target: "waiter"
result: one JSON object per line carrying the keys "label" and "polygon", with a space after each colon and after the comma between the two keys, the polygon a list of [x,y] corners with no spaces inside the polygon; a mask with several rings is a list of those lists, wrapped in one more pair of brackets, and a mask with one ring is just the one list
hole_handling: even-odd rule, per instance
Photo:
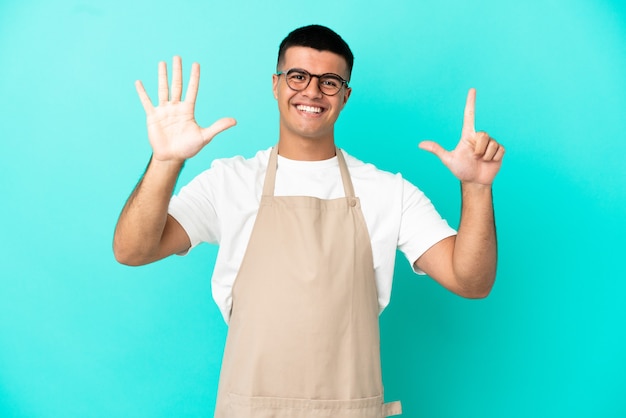
{"label": "waiter", "polygon": [[357,160],[335,145],[334,125],[351,94],[352,51],[341,37],[326,27],[314,25],[293,30],[281,43],[272,87],[280,115],[278,144],[247,160],[240,157],[218,160],[172,198],[174,186],[186,159],[193,157],[219,133],[235,125],[234,118],[222,118],[206,129],[197,125],[193,116],[201,69],[194,62],[184,100],[181,58],[174,57],[171,87],[168,83],[166,63],[158,64],[158,106],[154,107],[140,81],[135,85],[147,115],[148,134],[153,153],[145,173],[125,205],[115,230],[114,251],[117,261],[130,265],[143,265],[173,254],[183,254],[202,241],[220,244],[212,283],[213,295],[229,327],[221,373],[215,418],[379,418],[402,413],[398,402],[384,403],[380,365],[378,315],[389,301],[396,248],[404,252],[417,273],[425,273],[451,291],[467,298],[482,298],[489,293],[495,278],[497,252],[491,185],[501,165],[505,149],[486,133],[474,131],[475,89],[468,92],[460,142],[450,153],[434,142],[421,142],[420,147],[435,154],[461,182],[463,204],[458,234],[447,225],[421,191],[403,179]]}

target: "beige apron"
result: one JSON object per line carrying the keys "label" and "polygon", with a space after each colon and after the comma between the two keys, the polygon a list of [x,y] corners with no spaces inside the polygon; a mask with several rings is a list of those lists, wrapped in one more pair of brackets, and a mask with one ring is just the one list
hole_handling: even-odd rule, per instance
{"label": "beige apron", "polygon": [[400,402],[384,404],[380,364],[378,306],[370,239],[342,152],[336,150],[346,197],[329,200],[298,196],[274,196],[277,160],[277,146],[270,155],[260,206],[248,246],[233,288],[233,304],[222,366],[215,418],[378,418],[401,414]]}

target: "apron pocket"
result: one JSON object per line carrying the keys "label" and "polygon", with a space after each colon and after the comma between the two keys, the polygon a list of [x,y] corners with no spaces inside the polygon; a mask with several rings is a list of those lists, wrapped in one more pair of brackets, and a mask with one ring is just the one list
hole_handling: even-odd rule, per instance
{"label": "apron pocket", "polygon": [[239,395],[231,393],[228,397],[230,413],[229,418],[321,418],[325,417],[340,418],[383,418],[383,400],[382,396],[350,400],[319,400],[267,397],[252,397]]}

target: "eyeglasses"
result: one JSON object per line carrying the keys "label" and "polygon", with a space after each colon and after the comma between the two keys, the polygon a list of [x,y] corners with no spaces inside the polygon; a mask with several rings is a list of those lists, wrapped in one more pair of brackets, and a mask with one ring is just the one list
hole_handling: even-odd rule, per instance
{"label": "eyeglasses", "polygon": [[336,95],[344,85],[348,88],[348,81],[336,74],[332,73],[327,73],[320,75],[312,74],[303,69],[293,68],[285,72],[281,71],[276,73],[277,76],[284,75],[288,87],[295,91],[303,91],[308,87],[313,77],[318,77],[318,87],[323,94],[329,96]]}

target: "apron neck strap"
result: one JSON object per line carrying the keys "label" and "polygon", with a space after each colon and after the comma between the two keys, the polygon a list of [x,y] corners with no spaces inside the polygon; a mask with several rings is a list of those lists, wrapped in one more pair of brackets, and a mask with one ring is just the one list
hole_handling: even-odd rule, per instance
{"label": "apron neck strap", "polygon": [[[278,154],[278,144],[272,148],[269,159],[264,182],[263,191],[263,196],[274,196],[275,183],[276,177]],[[355,197],[354,189],[342,151],[336,147],[336,154],[346,197],[351,198]]]}
{"label": "apron neck strap", "polygon": [[344,192],[347,198],[354,198],[355,194],[353,186],[347,165],[342,151],[336,146],[336,153],[339,165],[341,175],[344,188]]}

